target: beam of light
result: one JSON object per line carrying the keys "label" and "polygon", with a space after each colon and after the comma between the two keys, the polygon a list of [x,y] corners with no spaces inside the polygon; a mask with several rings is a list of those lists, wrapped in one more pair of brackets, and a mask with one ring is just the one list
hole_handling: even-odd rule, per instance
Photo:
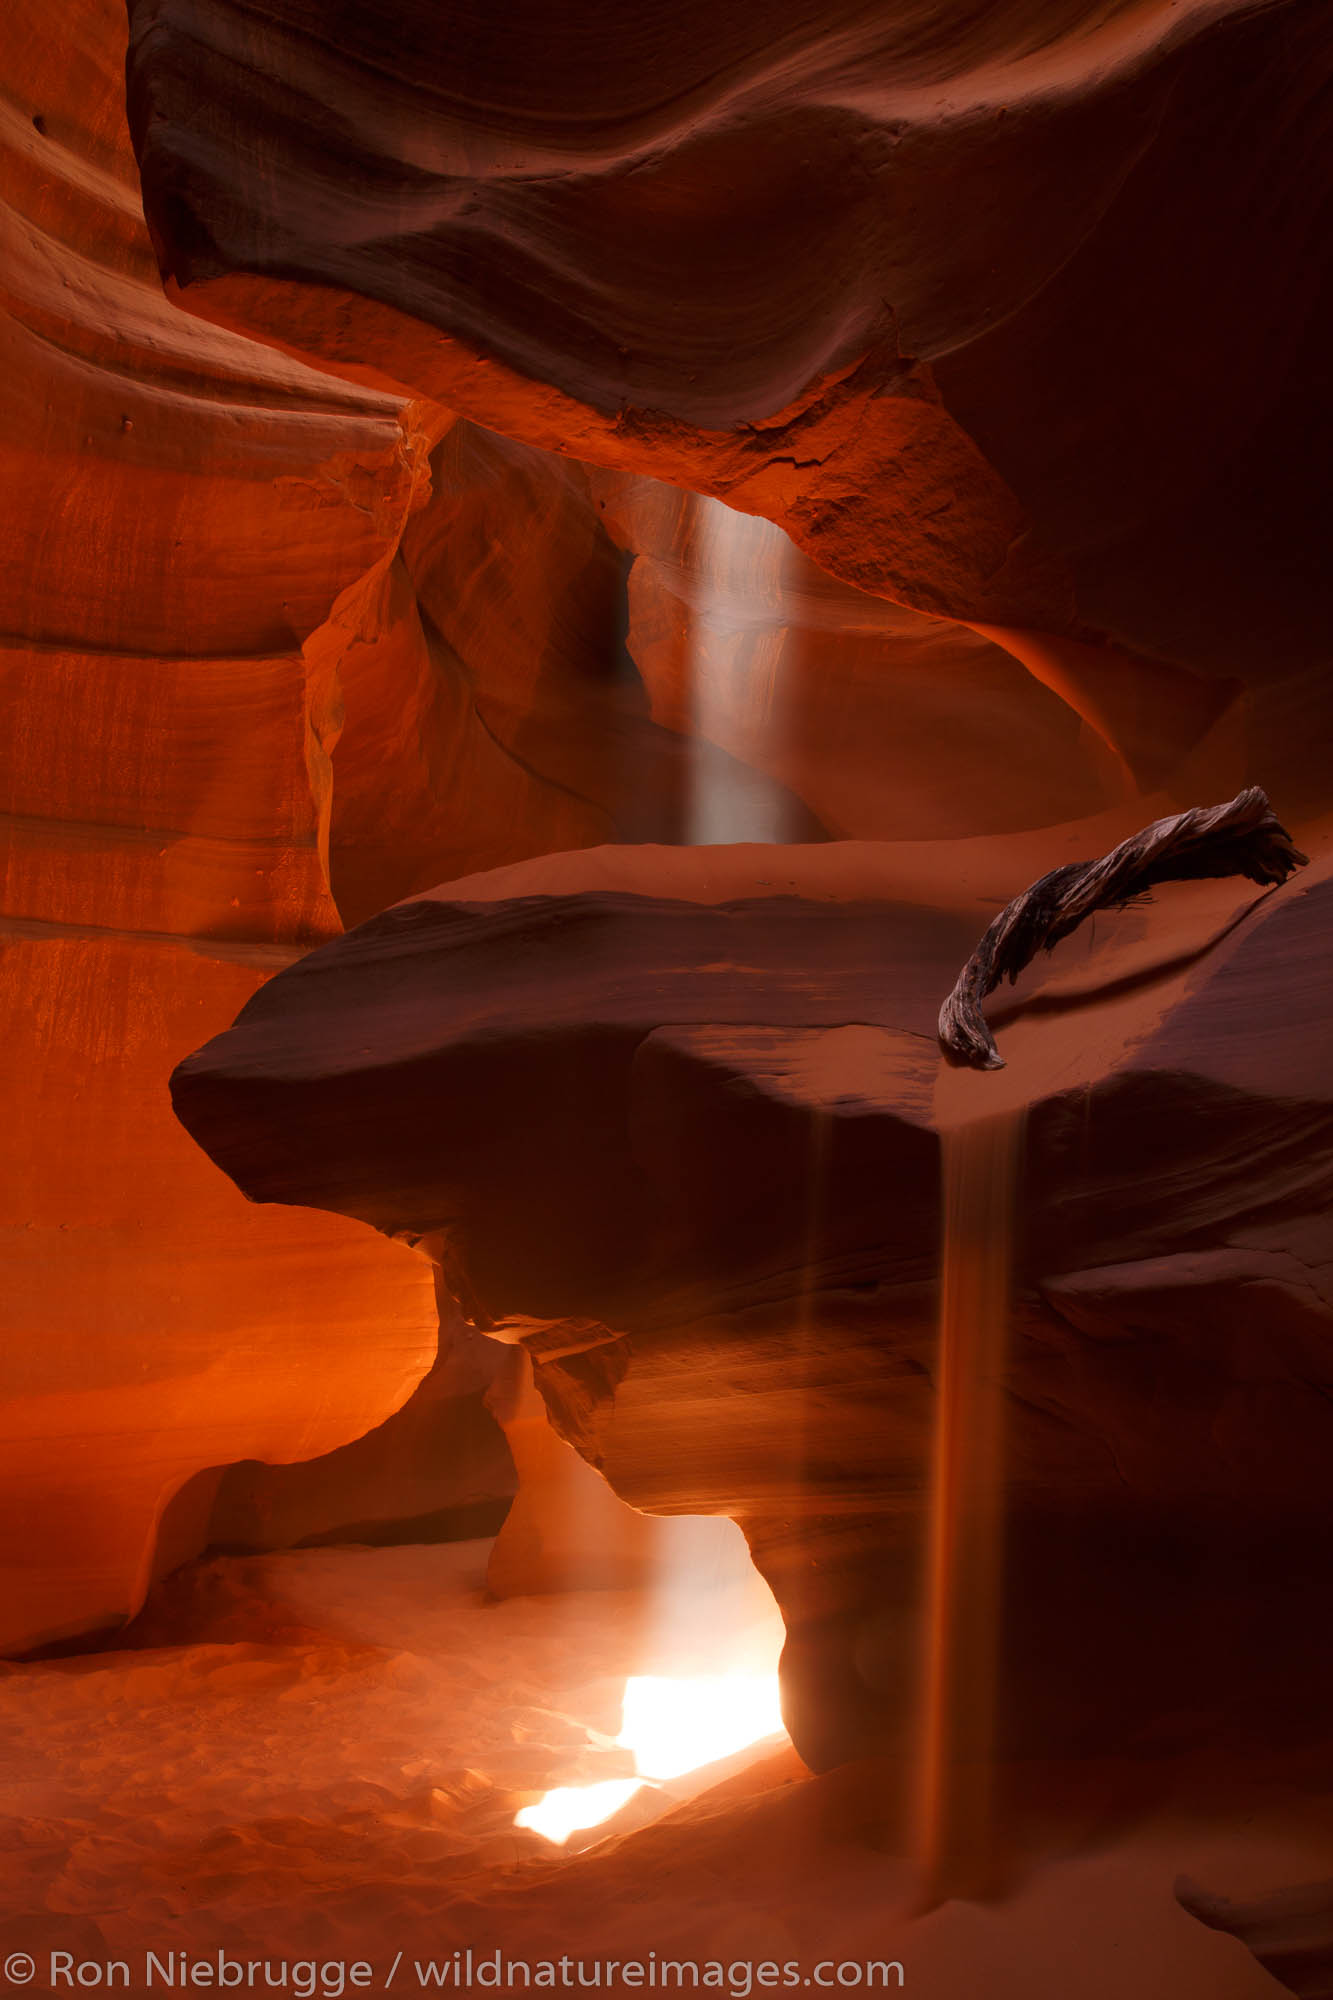
{"label": "beam of light", "polygon": [[662,1811],[690,1794],[676,1782],[764,1741],[783,1737],[777,1666],[784,1637],[782,1621],[767,1585],[755,1570],[740,1527],[724,1517],[659,1517],[658,1572],[651,1587],[650,1626],[644,1651],[655,1670],[626,1678],[616,1750],[632,1754],[635,1775],[590,1785],[561,1787],[518,1813],[514,1822],[557,1844],[612,1817],[646,1784],[662,1787]]}
{"label": "beam of light", "polygon": [[[791,544],[781,527],[761,517],[741,513],[710,497],[694,496],[692,516],[688,710],[693,745],[690,798],[684,837],[689,846],[743,841],[780,841],[787,837],[781,795],[767,790],[747,767],[763,772],[771,745],[785,725],[780,698],[781,660],[787,632],[783,596]],[[716,749],[728,752],[737,765],[710,753]]]}
{"label": "beam of light", "polygon": [[923,1909],[952,1896],[986,1894],[997,1866],[993,1825],[994,1737],[1002,1594],[1001,1570],[1005,1496],[1005,1380],[1010,1334],[1015,1189],[1023,1160],[1024,1114],[1020,1107],[943,1133],[943,1225],[936,1430],[929,1527],[919,1846]]}

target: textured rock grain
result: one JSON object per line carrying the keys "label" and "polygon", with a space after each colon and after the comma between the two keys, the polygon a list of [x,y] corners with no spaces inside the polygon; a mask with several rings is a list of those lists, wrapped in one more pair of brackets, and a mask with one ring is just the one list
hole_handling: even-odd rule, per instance
{"label": "textured rock grain", "polygon": [[[176,1072],[175,1105],[190,1130],[253,1198],[327,1206],[421,1242],[477,1324],[527,1345],[556,1424],[637,1507],[730,1512],[741,1521],[788,1620],[787,1711],[797,1746],[817,1766],[904,1742],[918,1666],[911,1654],[935,1410],[940,1148],[959,1121],[994,1108],[991,1078],[941,1070],[932,1030],[966,913],[863,896],[876,849],[790,849],[780,884],[755,879],[754,850],[718,851],[721,899],[699,902],[650,849],[571,856],[436,891],[386,912],[272,981],[225,1034]],[[1018,1302],[1005,1386],[1008,1597],[1000,1698],[1008,1747],[1129,1740],[1150,1723],[1167,1729],[1194,1676],[1220,1687],[1241,1669],[1269,1699],[1272,1668],[1254,1660],[1261,1612],[1321,1620],[1316,1543],[1328,1531],[1333,1104],[1315,1013],[1333,937],[1327,869],[1262,899],[1232,883],[1183,884],[1203,945],[1182,968],[1170,932],[1153,953],[1153,913],[1128,910],[1044,989],[1029,976],[1010,1035],[1027,1122],[1014,1255]],[[838,866],[863,885],[860,899],[838,897]],[[1109,1008],[1111,1055],[1097,1036]]]}
{"label": "textured rock grain", "polygon": [[697,6],[665,23],[652,9],[620,9],[612,35],[596,0],[563,9],[519,8],[498,38],[485,8],[398,1],[371,20],[349,0],[316,9],[297,0],[134,0],[130,118],[162,270],[190,309],[270,334],[338,369],[398,381],[507,434],[709,491],[778,520],[830,571],[922,610],[1065,637],[1111,636],[1130,652],[1259,674],[1321,657],[1330,405],[1320,337],[1332,274],[1321,208],[1329,187],[1322,104],[1330,60],[1319,0],[1086,5],[1015,0],[988,10],[901,0],[889,9]]}
{"label": "textured rock grain", "polygon": [[122,1621],[142,1598],[156,1558],[189,1554],[203,1525],[168,1516],[174,1497],[202,1471],[240,1457],[291,1459],[341,1445],[401,1403],[431,1360],[436,1324],[428,1270],[327,1216],[280,1222],[255,1210],[180,1137],[163,1086],[171,1061],[228,1018],[277,965],[340,928],[318,857],[318,810],[306,769],[307,689],[300,644],[393,537],[414,490],[413,462],[396,398],[336,383],[251,341],[181,316],[162,297],[124,123],[124,18],[108,0],[55,9],[23,3],[8,11],[0,125],[0,468],[0,939],[7,1132],[0,1223],[6,1268],[0,1471],[0,1649],[28,1647]]}

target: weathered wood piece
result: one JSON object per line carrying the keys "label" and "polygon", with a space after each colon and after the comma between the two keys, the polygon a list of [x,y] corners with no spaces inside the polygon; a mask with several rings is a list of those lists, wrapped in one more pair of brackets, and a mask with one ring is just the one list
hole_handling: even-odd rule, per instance
{"label": "weathered wood piece", "polygon": [[1005,1065],[982,1013],[982,1002],[1006,976],[1011,984],[1041,949],[1048,952],[1096,910],[1119,907],[1163,881],[1241,876],[1265,886],[1281,884],[1307,860],[1277,819],[1262,788],[1249,787],[1228,802],[1207,808],[1193,808],[1155,821],[1097,860],[1065,864],[1041,877],[1005,907],[988,928],[940,1010],[938,1033],[946,1053],[960,1063],[991,1070]]}

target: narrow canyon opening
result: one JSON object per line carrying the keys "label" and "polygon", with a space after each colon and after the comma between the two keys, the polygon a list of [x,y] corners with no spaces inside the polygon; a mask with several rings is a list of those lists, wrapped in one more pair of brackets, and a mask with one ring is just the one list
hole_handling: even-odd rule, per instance
{"label": "narrow canyon opening", "polygon": [[5,1121],[0,1210],[0,1973],[15,1991],[282,1989],[308,2000],[432,1989],[909,1990],[940,2000],[1322,2000],[1332,1990],[1333,1080],[1333,692],[1329,577],[1331,40],[1322,0],[797,0],[487,6],[468,0],[12,0],[0,101],[0,1017]]}

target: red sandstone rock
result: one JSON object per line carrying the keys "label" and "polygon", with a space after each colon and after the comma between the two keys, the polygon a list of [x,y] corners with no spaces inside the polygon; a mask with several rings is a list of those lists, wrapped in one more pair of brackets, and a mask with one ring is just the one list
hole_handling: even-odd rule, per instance
{"label": "red sandstone rock", "polygon": [[[424,1274],[355,1236],[335,1282],[321,1246],[343,1243],[339,1226],[256,1217],[161,1122],[160,1078],[287,955],[441,877],[598,841],[978,831],[1095,807],[1118,786],[1114,765],[1071,715],[988,641],[867,598],[801,559],[776,529],[769,566],[734,534],[739,517],[634,476],[603,474],[378,391],[355,388],[176,311],[162,299],[141,218],[120,103],[121,24],[109,5],[80,0],[76,18],[23,23],[4,111],[8,491],[0,667],[7,948],[18,1117],[8,1216],[17,1247],[8,1428],[13,1437],[11,1647],[124,1616],[153,1567],[182,1558],[212,1531],[240,1534],[280,1472],[228,1477],[210,1529],[210,1496],[227,1461],[316,1454],[376,1425],[428,1361],[432,1319]],[[178,1355],[201,1341],[222,1371],[202,1426],[145,1386],[138,1414],[87,1404],[111,1326],[145,1385],[171,1379]],[[300,1293],[300,1342],[346,1325],[345,1402],[312,1416],[271,1305]],[[352,1329],[397,1320],[397,1290],[415,1331],[366,1372]],[[346,1526],[368,1518],[341,1462],[308,1475]],[[329,1517],[269,1497],[293,1533],[318,1533]],[[78,1467],[53,1460],[44,1439],[75,1425]],[[780,570],[764,631],[753,620],[775,559]],[[146,1439],[190,1433],[149,1464]],[[914,389],[900,415],[935,423]],[[207,1339],[189,1302],[208,1291]],[[256,1339],[283,1381],[271,1392]],[[102,1417],[124,1441],[108,1458]],[[160,1261],[174,1229],[170,1284]]]}
{"label": "red sandstone rock", "polygon": [[193,312],[263,333],[354,378],[401,383],[493,428],[591,461],[666,477],[780,521],[817,562],[863,589],[1030,639],[1094,641],[1093,680],[1147,685],[1141,657],[1265,677],[1319,657],[1330,406],[1320,338],[1329,282],[1321,98],[1330,60],[1318,0],[1255,8],[1225,0],[1087,10],[1064,0],[1013,0],[988,11],[903,0],[888,10],[694,7],[664,36],[653,10],[620,12],[612,36],[597,5],[519,10],[498,42],[483,11],[398,3],[371,23],[355,5],[248,7],[197,0],[135,0],[130,68],[131,117],[158,254],[176,296]]}
{"label": "red sandstone rock", "polygon": [[[1327,868],[1266,898],[1237,883],[1180,885],[1173,922],[1131,910],[1024,989],[999,1031],[1012,1059],[1003,1081],[940,1069],[932,1021],[981,914],[895,902],[894,849],[784,849],[780,871],[755,848],[677,859],[648,849],[564,857],[437,891],[387,912],[273,980],[226,1034],[176,1072],[174,1100],[187,1125],[253,1198],[324,1205],[423,1242],[475,1323],[527,1344],[556,1424],[638,1507],[725,1511],[740,1519],[788,1620],[787,1711],[798,1748],[817,1767],[902,1740],[912,1726],[924,1506],[934,1434],[940,1147],[976,1116],[1027,1106],[1014,1260],[1020,1305],[1004,1383],[1008,1591],[1001,1688],[1004,1741],[1029,1751],[1086,1738],[1108,1748],[1165,1719],[1201,1673],[1225,1692],[1242,1669],[1262,1689],[1271,1672],[1253,1658],[1258,1614],[1322,1618],[1312,1544],[1328,1522],[1329,1184],[1333,1129],[1317,1027],[1331,937]],[[1219,1589],[1219,1565],[1245,1576],[1240,1600]]]}
{"label": "red sandstone rock", "polygon": [[684,718],[654,714],[640,661],[653,649],[630,638],[626,573],[634,557],[607,534],[582,467],[457,422],[431,457],[432,497],[408,524],[397,560],[344,597],[305,648],[319,702],[331,719],[325,730],[328,867],[339,911],[351,922],[453,874],[612,839],[670,841],[699,837],[690,814],[700,792],[726,793],[731,837],[819,839],[821,822],[789,786],[706,739]]}
{"label": "red sandstone rock", "polygon": [[[133,1423],[115,1477],[89,1443],[75,1503],[65,1466],[34,1487],[48,1418],[65,1435],[70,1379],[99,1371],[104,1326],[123,1324],[150,1381],[192,1337],[177,1316],[192,1273],[216,1291],[219,1348],[265,1328],[274,1238],[161,1127],[156,1079],[286,955],[441,877],[603,840],[966,834],[1056,823],[1113,797],[1121,776],[1098,735],[1141,781],[1279,745],[1308,802],[1325,782],[1315,645],[1325,407],[1304,325],[1318,326],[1325,246],[1302,237],[1318,189],[1312,131],[1322,55],[1309,5],[1114,12],[1092,33],[1073,12],[842,23],[710,17],[671,45],[667,99],[656,32],[623,22],[613,54],[575,12],[508,43],[499,79],[485,34],[449,25],[450,125],[423,84],[443,16],[393,18],[387,63],[362,15],[341,14],[317,46],[297,9],[245,17],[265,87],[233,90],[239,14],[185,0],[142,0],[131,72],[154,259],[121,116],[121,18],[97,0],[68,16],[20,17],[3,113],[8,526],[0,565],[6,888],[24,1146],[10,1212],[15,1231],[112,1232],[82,1274],[41,1247],[20,1285],[17,1490],[46,1523],[23,1559],[52,1564],[51,1604],[17,1622],[13,1644],[123,1613],[143,1585],[156,1515],[206,1459],[288,1448],[252,1427],[247,1388],[212,1393],[208,1431],[133,1482]],[[374,1423],[426,1362],[431,1317],[420,1274],[400,1276],[414,1360],[386,1347],[382,1388],[347,1377],[343,1412],[284,1433],[304,1453]],[[659,1123],[718,1058],[708,1036],[656,1039],[640,1067]],[[706,504],[643,479],[661,474],[781,522],[799,544],[718,553]],[[377,1317],[385,1251],[351,1237],[335,1317]],[[295,347],[320,369],[175,311],[159,294],[158,261],[177,301]],[[170,1187],[182,1290],[161,1301],[156,1227]],[[481,95],[508,136],[492,158],[470,128]],[[89,1508],[105,1520],[105,1551],[72,1549]],[[1219,293],[1220,270],[1245,280],[1244,313]],[[1242,107],[1249,146],[1216,151]],[[167,1521],[178,1554],[205,1527]],[[792,1056],[805,1090],[818,1042]],[[301,1311],[323,1326],[317,1279]],[[526,310],[534,274],[552,310]],[[287,1250],[317,1256],[295,1221]]]}
{"label": "red sandstone rock", "polygon": [[200,1538],[209,1546],[238,1551],[327,1545],[464,1540],[497,1532],[510,1508],[515,1473],[500,1428],[489,1416],[485,1400],[505,1351],[462,1324],[451,1300],[437,1292],[441,1306],[440,1350],[434,1364],[402,1407],[353,1442],[318,1457],[284,1465],[247,1460],[210,1473],[206,1524]]}
{"label": "red sandstone rock", "polygon": [[[170,1061],[228,1018],[279,963],[339,928],[317,853],[317,807],[306,771],[307,694],[300,642],[391,540],[415,486],[395,399],[337,384],[250,342],[185,319],[161,298],[123,117],[123,24],[113,5],[81,0],[65,10],[19,8],[8,22],[0,126],[4,284],[0,330],[0,803],[6,1138],[3,1196],[6,1322],[0,1384],[0,1645],[6,1652],[123,1620],[143,1597],[172,1498],[202,1470],[242,1457],[297,1458],[346,1443],[405,1399],[433,1353],[436,1317],[426,1267],[328,1218],[280,1222],[249,1207],[178,1133],[163,1086]],[[167,1526],[176,1557],[198,1546],[199,1519]]]}

